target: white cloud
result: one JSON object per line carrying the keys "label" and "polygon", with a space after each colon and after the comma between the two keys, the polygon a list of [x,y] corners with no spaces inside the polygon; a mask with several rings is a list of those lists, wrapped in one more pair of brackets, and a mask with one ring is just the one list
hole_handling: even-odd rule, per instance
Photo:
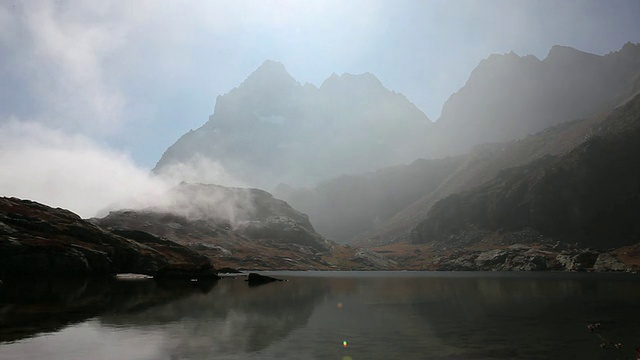
{"label": "white cloud", "polygon": [[136,209],[153,207],[192,217],[207,217],[201,212],[207,212],[210,216],[234,221],[240,212],[252,210],[251,202],[241,196],[244,192],[237,192],[232,196],[226,192],[204,191],[191,195],[168,191],[181,181],[229,185],[241,185],[225,171],[223,167],[204,158],[172,167],[163,177],[151,176],[149,172],[136,166],[129,156],[99,144],[84,135],[66,133],[38,123],[10,119],[0,126],[0,179],[0,196],[15,197],[37,201],[53,207],[67,208],[85,218],[105,215],[107,210],[130,208]]}
{"label": "white cloud", "polygon": [[194,156],[188,162],[176,163],[163,167],[162,171],[160,175],[165,181],[172,184],[176,184],[182,181],[193,183],[211,183],[224,186],[246,187],[247,185],[234,176],[228,173],[222,165],[218,162],[202,156]]}
{"label": "white cloud", "polygon": [[33,200],[55,207],[62,207],[75,212],[84,217],[91,217],[110,204],[117,203],[125,204],[133,199],[139,199],[156,196],[166,191],[167,185],[158,179],[151,178],[146,171],[136,167],[128,156],[102,146],[82,135],[70,135],[33,122],[20,122],[14,119],[0,126],[0,171],[3,175],[0,179],[0,196],[11,196]]}

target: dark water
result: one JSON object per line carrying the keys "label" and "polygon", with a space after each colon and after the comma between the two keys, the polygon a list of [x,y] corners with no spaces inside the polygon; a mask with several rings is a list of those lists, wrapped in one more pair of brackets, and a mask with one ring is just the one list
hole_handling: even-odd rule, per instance
{"label": "dark water", "polygon": [[[316,272],[290,273],[271,274],[291,281],[251,288],[241,279],[227,279],[211,284],[187,283],[156,284],[152,281],[135,282],[7,283],[0,288],[0,359],[340,359],[634,359],[640,342],[640,276],[627,274],[503,273],[444,273],[382,272],[360,273]],[[591,333],[586,326],[598,322],[602,327]],[[621,343],[624,347],[617,351],[611,343]]]}

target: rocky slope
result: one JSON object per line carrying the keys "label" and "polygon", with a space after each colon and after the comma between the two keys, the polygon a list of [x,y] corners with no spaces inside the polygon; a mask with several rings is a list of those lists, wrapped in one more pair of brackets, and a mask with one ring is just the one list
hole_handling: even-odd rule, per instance
{"label": "rocky slope", "polygon": [[478,241],[495,233],[501,234],[533,229],[547,237],[566,243],[603,248],[610,248],[631,245],[640,242],[640,226],[637,220],[640,215],[640,113],[640,95],[614,111],[595,127],[587,140],[566,154],[558,156],[547,156],[526,165],[504,170],[494,179],[474,189],[449,196],[435,204],[429,212],[428,217],[415,228],[413,241],[455,246]]}
{"label": "rocky slope", "polygon": [[103,218],[91,220],[103,228],[138,230],[154,234],[187,246],[213,259],[217,266],[245,269],[286,269],[290,270],[329,269],[356,270],[393,269],[396,264],[372,252],[338,245],[316,233],[307,216],[293,209],[285,202],[262,190],[242,188],[232,188],[206,184],[191,184],[183,183],[167,194],[170,205],[159,206],[142,209],[113,211]]}
{"label": "rocky slope", "polygon": [[[290,76],[282,64],[267,60],[239,86],[228,93],[217,98],[214,112],[202,127],[184,135],[163,154],[153,171],[166,176],[184,177],[183,167],[208,168],[214,164],[220,166],[233,177],[251,186],[270,189],[280,182],[295,185],[313,185],[321,180],[341,175],[371,171],[386,166],[410,162],[425,155],[425,137],[432,123],[426,116],[402,95],[388,90],[375,76],[369,73],[358,75],[332,75],[318,88],[310,84],[302,85]],[[204,179],[183,179],[187,181],[207,182]]]}
{"label": "rocky slope", "polygon": [[124,232],[116,234],[104,230],[69,211],[59,208],[55,209],[32,201],[2,197],[0,201],[0,277],[29,276],[107,276],[119,273],[136,273],[159,276],[187,276],[191,278],[204,277],[210,278],[217,277],[209,259],[185,247],[149,234],[140,232]]}
{"label": "rocky slope", "polygon": [[479,144],[514,140],[534,133],[561,122],[590,117],[624,103],[640,92],[640,44],[627,43],[621,50],[601,56],[587,53],[568,47],[554,45],[544,60],[540,60],[531,55],[522,57],[512,53],[500,55],[495,54],[482,61],[472,73],[467,83],[444,104],[441,115],[429,136],[430,154],[440,156],[464,153]]}
{"label": "rocky slope", "polygon": [[412,270],[453,271],[576,271],[609,272],[636,271],[640,270],[640,252],[637,245],[605,250],[560,243],[542,235],[541,233],[529,229],[516,232],[491,236],[465,245],[455,244],[419,244],[399,243],[373,248],[372,250],[394,260],[401,269]]}

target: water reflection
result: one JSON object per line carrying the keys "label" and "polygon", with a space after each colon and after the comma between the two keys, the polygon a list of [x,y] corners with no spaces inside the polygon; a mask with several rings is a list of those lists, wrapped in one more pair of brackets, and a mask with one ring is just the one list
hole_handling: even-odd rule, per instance
{"label": "water reflection", "polygon": [[235,280],[229,279],[221,280],[213,291],[206,295],[192,296],[134,314],[106,316],[99,317],[103,326],[125,326],[146,327],[152,329],[163,326],[164,335],[163,352],[171,358],[183,358],[192,359],[209,358],[214,353],[216,356],[259,352],[272,344],[285,338],[294,330],[305,327],[318,302],[322,299],[327,290],[326,283],[318,279],[309,281],[277,282],[258,287],[250,287],[240,278]]}
{"label": "water reflection", "polygon": [[44,332],[53,332],[72,324],[81,322],[101,314],[116,313],[132,313],[196,293],[207,293],[215,286],[216,282],[188,282],[120,281],[113,279],[53,279],[49,280],[35,279],[22,279],[6,280],[0,288],[0,342],[14,341]]}
{"label": "water reflection", "polygon": [[[140,359],[357,359],[385,358],[412,359],[564,359],[569,358],[592,359],[632,359],[640,342],[640,332],[636,329],[640,319],[640,288],[636,277],[618,274],[375,273],[281,273],[277,276],[291,280],[250,288],[243,280],[223,280],[211,289],[162,289],[141,288],[117,291],[120,295],[93,295],[101,310],[84,311],[93,300],[83,294],[96,294],[88,289],[96,285],[87,284],[79,291],[77,286],[53,293],[48,290],[19,306],[32,310],[40,306],[36,299],[43,296],[56,299],[55,304],[75,304],[57,312],[58,318],[67,317],[66,324],[77,323],[48,336],[39,336],[10,344],[0,344],[0,352],[4,358],[59,359],[103,358]],[[3,319],[17,319],[21,317],[3,301]],[[592,334],[586,327],[590,322],[601,322],[602,328]],[[610,342],[621,342],[625,347],[621,350],[615,350]],[[4,323],[19,329],[20,320]],[[604,341],[606,349],[599,348]]]}

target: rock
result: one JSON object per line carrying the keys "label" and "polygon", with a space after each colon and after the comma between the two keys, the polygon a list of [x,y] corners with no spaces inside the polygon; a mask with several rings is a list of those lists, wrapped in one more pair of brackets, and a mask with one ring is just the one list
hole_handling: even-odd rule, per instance
{"label": "rock", "polygon": [[594,265],[600,254],[599,252],[590,249],[586,249],[578,252],[564,251],[561,252],[557,255],[556,260],[565,270],[574,271],[581,271],[592,270]]}
{"label": "rock", "polygon": [[327,251],[330,245],[318,234],[312,229],[311,231],[292,219],[284,217],[270,217],[260,221],[248,221],[239,225],[237,231],[251,239],[270,240],[277,243],[292,244],[296,244],[311,247],[317,251]]}
{"label": "rock", "polygon": [[0,251],[0,276],[5,277],[32,276],[42,277],[67,276],[111,276],[118,273],[134,273],[154,276],[161,269],[176,266],[198,272],[205,268],[213,269],[209,259],[183,246],[141,231],[120,231],[115,234],[101,228],[64,209],[55,209],[32,201],[1,197],[0,202]]}
{"label": "rock", "polygon": [[349,260],[365,265],[374,269],[386,269],[393,268],[396,264],[396,262],[385,257],[373,251],[365,249],[358,249],[356,252],[354,257]]}
{"label": "rock", "polygon": [[505,270],[516,271],[541,271],[549,269],[549,264],[546,257],[544,255],[528,251],[522,254],[518,254],[512,257],[505,263],[504,268]]}
{"label": "rock", "polygon": [[261,275],[257,273],[249,273],[247,279],[244,281],[247,281],[249,286],[257,286],[273,282],[282,281],[284,281],[283,280],[263,275]]}
{"label": "rock", "polygon": [[609,253],[601,253],[598,257],[594,265],[593,266],[593,270],[598,271],[627,271],[627,266],[618,259],[613,254]]}
{"label": "rock", "polygon": [[143,274],[123,273],[121,274],[116,274],[115,277],[118,280],[131,280],[135,281],[142,280],[148,280],[153,279],[153,277],[148,275]]}
{"label": "rock", "polygon": [[508,251],[504,250],[496,249],[498,250],[491,250],[483,252],[478,255],[474,261],[476,266],[483,270],[499,270],[505,262],[509,255]]}

